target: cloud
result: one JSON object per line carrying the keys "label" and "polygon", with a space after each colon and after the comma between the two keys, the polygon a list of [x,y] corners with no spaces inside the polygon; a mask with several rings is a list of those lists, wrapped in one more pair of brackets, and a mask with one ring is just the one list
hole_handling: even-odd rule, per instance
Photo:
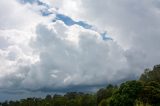
{"label": "cloud", "polygon": [[[159,59],[156,57],[160,57],[160,46],[159,48],[160,43],[159,42],[160,38],[159,33],[160,33],[159,26],[160,28],[159,13],[160,15],[159,1],[153,0],[147,0],[137,1],[139,0],[132,1],[122,0],[118,1],[108,0],[103,0],[99,1],[93,0],[84,0],[86,1],[81,0],[81,5],[78,9],[83,11],[83,14],[72,13],[73,17],[77,17],[92,23],[97,26],[101,29],[107,30],[108,33],[111,37],[124,51],[124,56],[126,57],[127,61],[130,66],[129,70],[133,71],[133,73],[138,75],[142,72],[144,68],[148,67],[152,67],[153,65],[158,64],[160,63]],[[64,13],[68,11],[62,10],[64,11]],[[70,14],[69,11],[68,14]]]}
{"label": "cloud", "polygon": [[[49,25],[45,25],[41,24],[37,26],[37,37],[33,40],[32,45],[35,50],[35,52],[39,53],[39,61],[35,64],[33,64],[31,69],[28,75],[23,82],[29,90],[32,86],[32,89],[48,88],[57,89],[64,89],[68,87],[77,86],[86,86],[90,85],[92,86],[100,84],[104,84],[121,79],[126,78],[126,74],[130,74],[125,70],[127,69],[126,62],[125,58],[124,58],[122,49],[113,41],[104,41],[101,37],[97,32],[81,28],[80,26],[75,25],[71,27],[67,26],[61,21],[58,21],[53,24]],[[117,78],[117,73],[122,73],[120,72],[126,73],[118,77]],[[63,33],[61,32],[63,28]],[[69,34],[72,32],[72,35]]]}
{"label": "cloud", "polygon": [[[43,92],[50,91],[66,91],[66,89],[85,89],[98,87],[110,83],[115,83],[127,79],[133,79],[142,73],[143,69],[159,63],[160,52],[159,43],[160,38],[159,34],[160,32],[159,28],[160,26],[158,17],[160,12],[158,2],[153,0],[132,1],[122,0],[118,1],[104,0],[99,1],[89,0],[84,1],[80,0],[75,1],[71,0],[66,1],[66,0],[59,1],[55,0],[49,3],[54,3],[52,8],[42,6],[35,3],[27,4],[21,4],[14,0],[8,2],[5,0],[1,0],[0,5],[0,60],[4,62],[0,62],[0,88],[3,89],[14,90],[43,91]],[[98,30],[94,30],[85,28],[78,24],[74,24],[70,26],[65,25],[65,20],[56,20],[54,23],[56,12],[61,14],[64,16],[77,22],[85,21],[91,23],[91,25],[98,27]],[[104,40],[99,32],[101,32],[106,31],[113,40]],[[49,9],[53,9],[54,11],[52,15],[44,15],[40,13],[44,9]],[[54,10],[54,6],[60,8]],[[99,31],[100,28],[103,31]]]}
{"label": "cloud", "polygon": [[[32,4],[21,5],[14,1],[8,4],[4,1],[2,2],[7,6],[13,4],[16,6],[12,9],[8,8],[5,8],[9,11],[6,14],[3,10],[1,13],[4,14],[4,17],[7,17],[10,24],[6,24],[6,21],[2,22],[1,34],[0,36],[3,41],[1,45],[1,60],[4,61],[1,65],[0,69],[6,71],[1,71],[1,75],[0,80],[1,83],[0,88],[17,89],[24,89],[33,90],[46,88],[55,90],[60,88],[64,89],[68,87],[71,88],[77,86],[91,86],[102,85],[109,82],[119,80],[126,78],[126,73],[128,75],[131,73],[126,71],[127,69],[126,60],[123,55],[123,51],[116,42],[112,41],[104,41],[99,33],[93,30],[87,29],[77,25],[67,26],[60,20],[53,23],[49,20],[48,23],[46,20],[51,19],[47,17],[45,18],[36,12],[34,7],[32,8],[30,7]],[[121,72],[125,73],[124,75],[120,76],[115,79],[117,73],[121,73]],[[16,16],[13,11],[15,11],[22,15]],[[26,17],[30,17],[29,19],[25,20],[24,16]],[[14,15],[14,17],[9,18],[10,15]],[[17,11],[18,8],[22,11]]]}
{"label": "cloud", "polygon": [[[19,29],[21,28],[25,29],[25,27],[33,27],[38,22],[42,21],[43,19],[43,17],[39,17],[39,14],[38,14],[31,10],[35,9],[29,4],[25,5],[23,5],[19,4],[16,0],[13,0],[8,3],[6,0],[2,0],[0,6],[0,12],[1,14],[0,19],[1,17],[0,24],[1,22],[0,28],[3,29],[15,29],[13,28]],[[31,24],[28,24],[29,23]]]}
{"label": "cloud", "polygon": [[[88,29],[84,29],[83,27],[78,25],[66,26],[64,22],[58,19],[55,23],[50,23],[54,17],[51,18],[50,16],[44,18],[36,9],[43,9],[37,5],[33,4],[27,4],[23,5],[13,1],[9,3],[2,1],[3,6],[6,8],[7,12],[1,10],[2,16],[11,24],[6,24],[6,21],[1,21],[0,39],[2,40],[1,44],[0,53],[0,58],[4,62],[0,64],[1,72],[0,80],[1,82],[0,88],[15,89],[24,89],[33,90],[46,88],[55,90],[61,88],[61,89],[70,88],[78,86],[84,87],[87,86],[94,86],[101,85],[114,81],[126,78],[125,75],[129,75],[130,73],[126,71],[128,67],[123,52],[122,48],[115,42],[111,40],[109,41],[104,41],[99,33],[93,30]],[[117,73],[121,73],[121,72],[126,74],[117,77]],[[15,5],[11,10],[10,5]],[[16,14],[19,13],[19,15]]]}
{"label": "cloud", "polygon": [[86,21],[81,19],[83,18],[79,18],[80,14],[83,14],[83,11],[81,7],[81,0],[75,0],[77,1],[73,0],[66,0],[68,1],[64,0],[48,0],[46,1],[50,1],[49,2],[52,6],[56,8],[59,13],[63,13],[64,15],[69,16],[75,20],[78,21]]}
{"label": "cloud", "polygon": [[[45,21],[45,19],[38,14],[33,11],[31,7],[31,5],[23,5],[19,4],[16,0],[13,0],[9,2],[5,0],[1,0],[0,5],[0,12],[1,16],[0,17],[0,42],[1,40],[0,47],[0,60],[2,61],[0,64],[0,74],[1,72],[0,79],[0,88],[8,88],[15,87],[20,84],[23,79],[24,79],[27,72],[27,68],[26,70],[25,67],[35,62],[37,58],[36,57],[32,52],[33,51],[29,44],[31,38],[35,36],[34,31],[37,23]],[[24,70],[19,70],[21,68]]]}

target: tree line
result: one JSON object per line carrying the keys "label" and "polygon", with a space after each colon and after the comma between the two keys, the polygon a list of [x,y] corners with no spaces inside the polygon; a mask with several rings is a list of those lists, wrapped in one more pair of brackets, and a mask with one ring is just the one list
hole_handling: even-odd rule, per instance
{"label": "tree line", "polygon": [[92,93],[74,92],[69,92],[63,95],[60,95],[56,94],[52,96],[53,95],[48,95],[44,98],[31,98],[23,99],[15,101],[7,101],[0,103],[0,106],[160,106],[160,65],[157,65],[152,68],[154,69],[145,69],[143,74],[141,74],[140,79],[136,80],[127,81],[119,85],[120,86],[109,84],[107,87],[99,89],[96,93]]}

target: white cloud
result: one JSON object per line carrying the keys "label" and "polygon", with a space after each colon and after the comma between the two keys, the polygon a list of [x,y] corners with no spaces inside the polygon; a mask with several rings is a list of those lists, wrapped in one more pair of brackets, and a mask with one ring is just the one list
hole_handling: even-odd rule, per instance
{"label": "white cloud", "polygon": [[[23,5],[19,4],[16,0],[9,1],[5,0],[1,0],[0,3],[0,42],[0,61],[1,59],[0,68],[0,88],[8,88],[18,85],[16,84],[20,85],[21,81],[24,79],[28,69],[24,68],[37,61],[37,55],[33,54],[33,50],[30,46],[30,41],[32,37],[36,36],[35,34],[35,30],[36,24],[39,24],[39,22],[47,21],[45,19],[33,11],[30,5]],[[21,68],[24,70],[19,70]]]}
{"label": "white cloud", "polygon": [[[94,25],[98,26],[98,28],[102,29],[107,30],[108,33],[119,46],[124,49],[124,53],[127,60],[128,64],[130,64],[130,68],[134,73],[138,75],[142,72],[144,68],[148,67],[152,67],[153,65],[158,64],[160,63],[159,56],[160,58],[160,46],[159,48],[160,42],[159,44],[160,37],[159,32],[160,34],[159,26],[160,28],[160,22],[159,18],[160,12],[159,4],[160,2],[156,0],[144,0],[140,1],[136,0],[132,1],[124,0],[115,1],[111,0],[99,0],[101,1],[93,0],[81,0],[81,4],[79,8],[79,10],[83,10],[83,14],[72,13],[74,16],[82,19],[94,24]],[[64,11],[64,13],[68,11],[62,10]],[[68,14],[70,14],[69,11]]]}
{"label": "white cloud", "polygon": [[[125,78],[130,72],[127,72],[127,61],[123,55],[123,51],[115,42],[111,41],[104,41],[98,33],[93,31],[83,29],[79,26],[75,26],[69,27],[65,26],[60,20],[55,23],[50,25],[45,25],[41,24],[37,26],[37,36],[32,43],[32,45],[36,51],[40,54],[40,61],[33,65],[27,77],[24,81],[24,85],[28,88],[33,87],[32,89],[38,89],[46,87],[51,88],[55,88],[62,87],[62,88],[70,86],[89,85],[94,85],[107,83],[111,81],[114,81]],[[71,33],[68,33],[72,28],[78,30],[74,35],[69,35]],[[77,42],[74,42],[67,37],[69,36],[73,39],[78,39]],[[125,74],[118,77],[119,73]],[[63,27],[63,33],[59,33],[62,29]],[[74,33],[74,30],[71,31]]]}
{"label": "white cloud", "polygon": [[37,14],[30,10],[34,8],[29,4],[25,5],[23,5],[23,6],[16,1],[18,0],[14,0],[7,2],[9,1],[3,0],[1,0],[0,7],[0,15],[1,13],[0,19],[1,17],[0,24],[1,22],[0,28],[3,29],[14,29],[12,28],[21,29],[22,27],[23,31],[27,26],[27,28],[32,27],[33,27],[38,23],[36,22],[41,22],[43,19],[43,17],[41,17]]}
{"label": "white cloud", "polygon": [[78,16],[84,15],[82,14],[84,13],[81,7],[82,3],[81,5],[81,0],[66,0],[68,1],[64,0],[48,0],[51,5],[56,8],[58,12],[66,15],[74,19],[75,20],[80,21],[78,20],[84,21],[81,19],[84,19]]}
{"label": "white cloud", "polygon": [[79,20],[85,20],[95,25],[100,29],[107,30],[109,35],[114,39],[104,41],[99,33],[88,29],[84,29],[80,26],[76,25],[71,26],[67,26],[61,21],[57,21],[51,24],[51,18],[54,18],[54,15],[45,18],[39,14],[38,10],[43,8],[35,4],[31,5],[31,4],[22,5],[13,0],[9,2],[6,0],[1,0],[0,3],[0,56],[1,63],[0,64],[0,88],[5,88],[36,89],[49,88],[53,89],[77,86],[85,86],[102,84],[119,81],[132,76],[134,77],[143,71],[144,68],[159,63],[160,52],[159,43],[160,38],[159,34],[160,32],[159,28],[160,26],[158,17],[160,12],[158,2],[153,0],[132,1],[122,0],[118,1],[108,0],[103,0],[99,1],[93,0],[84,0],[86,1],[79,0],[75,1],[71,0],[65,1],[67,0],[58,1],[54,0],[54,5],[59,7],[58,11]]}

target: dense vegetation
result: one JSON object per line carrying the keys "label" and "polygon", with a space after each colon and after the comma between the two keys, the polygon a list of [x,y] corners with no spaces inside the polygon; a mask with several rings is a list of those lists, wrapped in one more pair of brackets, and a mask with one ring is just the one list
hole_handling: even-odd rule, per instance
{"label": "dense vegetation", "polygon": [[152,70],[150,69],[146,69],[142,75],[140,76],[139,80],[127,81],[123,83],[119,86],[114,86],[110,84],[105,88],[99,89],[95,94],[78,92],[69,92],[64,95],[58,95],[56,94],[52,96],[51,95],[47,95],[44,99],[40,98],[31,98],[23,99],[19,101],[8,101],[1,103],[0,102],[0,106],[160,106],[160,65],[156,65]]}

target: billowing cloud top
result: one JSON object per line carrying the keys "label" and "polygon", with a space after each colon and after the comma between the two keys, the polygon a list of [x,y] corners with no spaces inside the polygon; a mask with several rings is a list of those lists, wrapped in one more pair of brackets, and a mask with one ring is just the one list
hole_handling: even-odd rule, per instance
{"label": "billowing cloud top", "polygon": [[160,1],[156,0],[144,0],[140,1],[136,0],[132,1],[126,0],[112,1],[114,0],[103,0],[99,1],[95,0],[9,0],[0,0],[0,50],[0,85],[1,91],[7,90],[8,91],[22,91],[20,90],[29,91],[64,91],[67,89],[87,89],[88,87],[93,88],[104,85],[108,83],[115,83],[127,79],[133,79],[137,77],[142,73],[144,68],[160,63],[160,34],[160,22],[159,18],[160,14]]}

